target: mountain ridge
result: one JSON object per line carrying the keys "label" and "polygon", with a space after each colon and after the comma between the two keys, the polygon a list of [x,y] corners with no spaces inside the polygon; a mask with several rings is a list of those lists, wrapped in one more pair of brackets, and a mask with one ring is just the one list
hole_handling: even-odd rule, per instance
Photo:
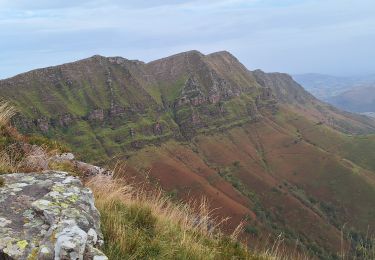
{"label": "mountain ridge", "polygon": [[[165,81],[169,79],[165,74],[163,79],[157,71],[157,66],[167,66],[166,62],[171,62],[175,68],[177,63],[183,63],[182,70],[186,68],[186,63],[198,62],[202,66],[206,67],[205,72],[207,74],[221,72],[220,78],[229,78],[229,83],[241,91],[243,90],[237,85],[251,85],[258,88],[260,85],[258,81],[262,82],[266,74],[268,77],[268,82],[273,88],[274,93],[278,94],[278,99],[287,102],[294,101],[296,97],[306,97],[311,101],[313,97],[296,85],[291,78],[287,74],[277,73],[263,73],[259,70],[252,72],[246,69],[233,55],[228,52],[224,51],[217,52],[205,55],[197,51],[188,51],[146,63],[136,60],[130,60],[120,57],[107,57],[96,55],[89,58],[61,65],[49,67],[43,69],[39,69],[18,75],[9,79],[0,80],[0,86],[4,89],[4,85],[11,84],[17,85],[15,81],[19,81],[20,85],[31,78],[40,76],[54,84],[54,81],[59,81],[59,76],[64,73],[69,74],[69,67],[73,66],[75,70],[79,69],[79,65],[88,66],[92,61],[97,65],[104,66],[109,63],[124,66],[128,72],[130,77],[135,70],[139,70],[136,74],[148,75],[145,77],[137,77],[141,81],[140,85],[161,84],[156,81]],[[287,89],[282,90],[278,90],[277,82],[270,80],[270,75],[274,75],[273,78],[284,77],[284,81],[287,81],[289,85],[295,85],[292,91],[299,91],[299,94],[294,97],[287,100],[282,94],[288,93]],[[233,66],[242,73],[236,79],[228,77],[224,72],[229,66]],[[155,89],[141,88],[137,90],[149,92],[155,92]],[[159,96],[155,102],[161,104],[162,95],[158,93]],[[220,68],[218,64],[226,64],[224,68]],[[89,74],[91,72],[86,68],[85,73]],[[150,71],[157,75],[150,75]],[[71,83],[69,79],[65,83]],[[57,79],[53,77],[57,75]],[[214,74],[212,77],[218,76]],[[21,79],[26,77],[29,79]]]}
{"label": "mountain ridge", "polygon": [[[124,58],[96,56],[76,62],[23,74],[19,77],[0,81],[0,95],[13,102],[20,112],[13,123],[25,133],[34,133],[61,140],[68,144],[80,159],[105,165],[117,159],[127,160],[127,173],[137,179],[147,178],[158,184],[172,195],[187,201],[191,198],[208,197],[220,216],[232,216],[227,227],[234,227],[244,220],[248,229],[247,236],[251,240],[263,233],[275,237],[281,232],[287,234],[288,243],[293,246],[295,240],[302,241],[299,249],[323,258],[334,257],[340,248],[340,229],[345,222],[354,228],[355,232],[365,232],[366,224],[373,223],[371,204],[375,203],[374,184],[375,159],[372,151],[375,141],[371,133],[375,133],[375,120],[341,111],[317,99],[306,91],[287,74],[279,73],[266,73],[260,70],[250,71],[227,51],[205,55],[197,51],[189,51],[147,63],[128,60]],[[348,194],[357,194],[354,198]]]}
{"label": "mountain ridge", "polygon": [[[267,107],[276,113],[278,104],[295,106],[300,109],[309,105],[309,115],[336,128],[349,133],[371,132],[375,127],[373,120],[339,111],[321,102],[308,93],[287,74],[279,73],[265,73],[260,70],[250,71],[231,54],[225,51],[205,55],[197,51],[188,51],[147,63],[136,60],[130,60],[120,57],[106,57],[98,55],[74,62],[32,71],[0,82],[0,94],[14,102],[21,112],[15,123],[21,130],[64,138],[67,127],[73,125],[77,126],[78,136],[71,134],[77,145],[90,135],[90,143],[100,146],[108,157],[121,151],[125,147],[132,149],[171,138],[190,138],[203,129],[210,129],[225,125],[237,124],[247,120],[257,120],[261,115],[258,110]],[[92,135],[92,125],[107,124],[106,131],[112,131],[113,124],[118,125],[123,118],[127,118],[130,124],[124,129],[126,138],[115,135],[112,146],[106,149],[102,144],[107,138],[104,133]]]}

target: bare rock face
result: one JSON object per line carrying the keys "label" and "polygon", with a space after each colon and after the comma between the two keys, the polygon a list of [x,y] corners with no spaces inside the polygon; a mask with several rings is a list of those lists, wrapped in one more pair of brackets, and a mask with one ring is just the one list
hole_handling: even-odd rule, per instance
{"label": "bare rock face", "polygon": [[65,127],[69,126],[73,121],[73,116],[68,113],[64,114],[58,117],[58,122],[60,126]]}
{"label": "bare rock face", "polygon": [[64,172],[50,171],[41,173],[20,173],[1,175],[4,179],[4,185],[0,187],[0,259],[42,259],[46,260],[53,259],[88,259],[103,260],[108,259],[98,248],[104,243],[100,227],[100,215],[94,204],[94,199],[91,191],[83,186],[79,179],[68,175]]}
{"label": "bare rock face", "polygon": [[40,118],[36,120],[36,124],[40,130],[44,133],[48,132],[49,128],[49,120],[47,118],[43,117],[41,118]]}
{"label": "bare rock face", "polygon": [[104,110],[102,109],[96,109],[94,110],[89,114],[88,119],[92,121],[103,121],[104,119]]}
{"label": "bare rock face", "polygon": [[158,122],[154,125],[153,131],[155,135],[162,135],[163,131],[163,129],[162,125]]}
{"label": "bare rock face", "polygon": [[97,166],[79,161],[74,161],[72,160],[76,169],[80,172],[84,174],[84,177],[88,177],[92,176],[99,175],[113,176],[113,172],[107,169]]}

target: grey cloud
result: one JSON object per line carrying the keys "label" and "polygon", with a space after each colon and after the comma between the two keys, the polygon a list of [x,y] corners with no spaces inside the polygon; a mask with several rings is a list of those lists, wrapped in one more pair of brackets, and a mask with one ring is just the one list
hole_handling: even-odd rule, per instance
{"label": "grey cloud", "polygon": [[184,1],[151,1],[141,0],[135,1],[105,0],[85,1],[47,1],[43,0],[29,1],[0,1],[0,16],[0,49],[0,68],[0,78],[33,68],[60,63],[96,54],[111,55],[118,55],[147,61],[188,49],[197,49],[203,52],[208,52],[226,49],[232,52],[251,69],[260,68],[268,71],[301,72],[318,72],[342,74],[357,73],[374,68],[375,54],[370,46],[375,41],[375,33],[373,29],[375,25],[375,4],[369,0],[360,0],[355,2],[347,0],[284,0],[219,0],[200,1],[196,0]]}

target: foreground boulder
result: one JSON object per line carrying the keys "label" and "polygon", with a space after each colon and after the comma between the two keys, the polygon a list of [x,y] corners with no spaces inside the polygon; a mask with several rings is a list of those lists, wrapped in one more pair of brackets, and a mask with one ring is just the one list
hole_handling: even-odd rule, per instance
{"label": "foreground boulder", "polygon": [[0,259],[85,259],[104,260],[108,258],[98,249],[103,243],[103,238],[100,228],[100,215],[94,204],[94,199],[91,191],[83,187],[81,182],[77,178],[70,176],[63,172],[51,171],[40,173],[20,173],[1,175],[4,183],[0,188]]}

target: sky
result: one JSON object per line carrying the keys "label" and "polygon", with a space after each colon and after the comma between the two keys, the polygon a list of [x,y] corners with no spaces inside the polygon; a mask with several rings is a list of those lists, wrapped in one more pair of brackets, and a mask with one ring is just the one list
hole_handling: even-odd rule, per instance
{"label": "sky", "polygon": [[106,56],[120,56],[130,59],[138,59],[146,62],[188,50],[198,50],[205,54],[226,49],[234,55],[250,70],[261,69],[268,72],[275,71],[293,74],[308,73],[320,73],[336,75],[357,75],[375,73],[375,0],[369,0],[189,0],[185,1],[169,0],[60,0],[0,0],[0,80],[32,69],[60,64],[85,58],[98,54]]}

